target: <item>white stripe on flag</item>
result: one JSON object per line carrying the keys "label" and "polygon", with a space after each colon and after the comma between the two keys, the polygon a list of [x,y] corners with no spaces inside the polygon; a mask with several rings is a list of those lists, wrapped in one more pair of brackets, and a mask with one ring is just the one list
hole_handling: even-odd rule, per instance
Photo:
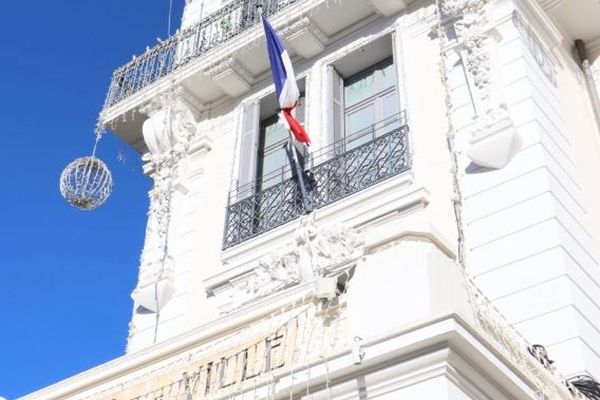
{"label": "white stripe on flag", "polygon": [[296,82],[295,75],[291,61],[287,49],[281,54],[281,58],[285,69],[286,75],[286,79],[283,86],[279,99],[280,106],[283,110],[283,108],[291,108],[295,106],[299,98],[300,93]]}

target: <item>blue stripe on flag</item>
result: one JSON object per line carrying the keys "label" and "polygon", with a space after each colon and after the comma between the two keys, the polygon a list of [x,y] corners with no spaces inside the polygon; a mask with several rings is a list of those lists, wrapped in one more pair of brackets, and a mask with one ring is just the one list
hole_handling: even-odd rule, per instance
{"label": "blue stripe on flag", "polygon": [[278,99],[280,96],[287,77],[286,71],[282,59],[282,55],[285,50],[283,43],[271,26],[267,19],[263,15],[262,20],[265,33],[268,53],[270,60],[271,68]]}

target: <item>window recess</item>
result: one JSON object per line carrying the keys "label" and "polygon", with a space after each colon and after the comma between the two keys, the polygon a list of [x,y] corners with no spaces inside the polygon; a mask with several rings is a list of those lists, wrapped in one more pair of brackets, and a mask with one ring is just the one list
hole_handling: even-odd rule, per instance
{"label": "window recess", "polygon": [[328,91],[325,102],[327,107],[327,131],[326,146],[335,143],[341,143],[345,146],[336,150],[343,152],[375,138],[384,132],[374,130],[370,134],[357,135],[357,131],[365,133],[365,129],[375,126],[377,122],[383,121],[397,114],[400,110],[398,100],[397,77],[393,54],[393,45],[391,35],[386,35],[335,61],[327,67],[326,84]]}
{"label": "window recess", "polygon": [[[287,146],[289,134],[287,129],[279,119],[279,108],[278,99],[272,94],[261,99],[247,104],[243,107],[241,140],[237,178],[234,185],[234,189],[230,194],[230,202],[249,196],[255,193],[273,186],[292,176],[290,168],[290,155]],[[304,124],[305,118],[305,79],[299,79],[298,84],[301,94],[299,103],[293,112],[295,118]]]}
{"label": "window recess", "polygon": [[[328,66],[326,72],[327,85],[325,106],[323,110],[327,125],[326,132],[309,132],[314,135],[326,135],[318,140],[321,144],[320,149],[311,148],[310,160],[306,161],[304,176],[307,192],[315,209],[326,206],[410,169],[410,153],[408,147],[408,128],[405,113],[399,108],[396,70],[392,53],[392,39],[388,35],[349,55]],[[254,176],[254,181],[246,183],[230,194],[230,201],[227,208],[223,244],[224,250],[293,220],[306,213],[303,203],[298,180],[286,151],[288,132],[273,115],[274,107],[265,101],[246,118],[254,125],[254,141],[248,139],[247,149],[254,149],[254,156],[246,156],[246,162],[256,166],[253,174],[239,175],[247,178]],[[302,120],[304,111],[301,105],[297,117]]]}

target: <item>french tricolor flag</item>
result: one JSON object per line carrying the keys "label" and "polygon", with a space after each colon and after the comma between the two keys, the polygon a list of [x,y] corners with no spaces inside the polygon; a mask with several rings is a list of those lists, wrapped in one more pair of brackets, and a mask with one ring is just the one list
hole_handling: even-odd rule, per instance
{"label": "french tricolor flag", "polygon": [[275,32],[267,19],[263,15],[262,19],[273,78],[281,109],[290,130],[297,141],[309,145],[310,140],[302,125],[291,114],[292,110],[297,106],[300,94],[295,78],[295,75],[288,52],[286,50],[281,40]]}

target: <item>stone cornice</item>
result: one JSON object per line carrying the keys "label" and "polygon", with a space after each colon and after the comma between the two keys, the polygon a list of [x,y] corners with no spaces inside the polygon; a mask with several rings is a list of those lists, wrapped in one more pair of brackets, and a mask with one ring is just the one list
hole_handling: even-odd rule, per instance
{"label": "stone cornice", "polygon": [[[477,332],[470,324],[457,315],[450,313],[429,321],[401,327],[395,331],[362,343],[366,356],[360,365],[354,365],[350,350],[343,350],[328,357],[327,367],[320,361],[304,366],[312,368],[310,376],[296,372],[292,392],[300,394],[307,386],[306,378],[310,378],[310,387],[324,386],[326,379],[341,382],[354,376],[372,371],[379,365],[397,365],[399,369],[396,379],[402,381],[406,379],[413,380],[425,371],[432,371],[431,368],[420,368],[424,366],[444,365],[436,375],[452,375],[458,379],[461,375],[453,375],[453,370],[464,371],[464,361],[469,360],[470,367],[485,375],[493,382],[508,391],[513,398],[530,399],[537,398],[532,383],[511,368],[511,364],[495,351]],[[193,334],[187,334],[135,354],[126,356],[24,397],[19,400],[52,400],[67,399],[93,387],[142,368],[209,340],[208,336],[195,330]],[[289,386],[290,374],[276,377],[282,390]],[[405,363],[405,361],[419,359],[418,363]],[[489,384],[476,389],[486,391]]]}
{"label": "stone cornice", "polygon": [[424,219],[407,218],[403,220],[400,229],[396,231],[395,227],[391,228],[388,233],[381,233],[376,236],[367,236],[369,239],[366,244],[366,249],[365,254],[367,255],[376,253],[390,247],[398,245],[401,242],[424,242],[432,244],[448,257],[452,259],[456,258],[455,249],[455,245],[449,240],[434,226]]}

